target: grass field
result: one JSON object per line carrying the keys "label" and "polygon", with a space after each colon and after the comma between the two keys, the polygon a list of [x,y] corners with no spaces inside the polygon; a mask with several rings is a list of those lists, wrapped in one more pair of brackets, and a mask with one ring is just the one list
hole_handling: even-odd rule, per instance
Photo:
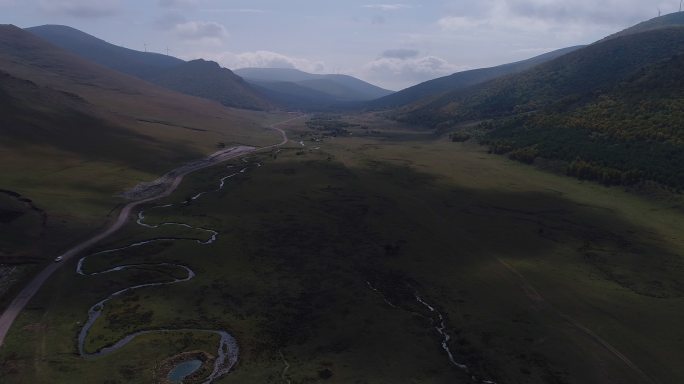
{"label": "grass field", "polygon": [[[0,186],[32,201],[35,206],[44,212],[46,221],[40,225],[36,224],[37,216],[29,213],[14,220],[0,221],[0,264],[18,265],[21,270],[12,281],[28,279],[44,263],[49,262],[63,250],[102,228],[109,221],[124,202],[120,194],[141,182],[152,180],[188,161],[198,159],[218,150],[218,143],[228,146],[241,144],[257,146],[271,144],[279,140],[279,136],[265,127],[285,117],[281,114],[272,114],[236,111],[221,118],[166,118],[178,125],[194,124],[207,126],[207,130],[189,135],[184,128],[158,124],[140,123],[141,127],[130,126],[130,135],[144,135],[155,138],[156,143],[133,152],[126,147],[116,149],[116,158],[84,157],[80,149],[68,150],[46,145],[21,143],[10,140],[0,143]],[[0,198],[0,212],[9,211],[16,212],[16,199],[4,194]],[[0,288],[0,309],[9,300],[18,287],[13,283],[8,295]],[[133,167],[127,163],[127,157],[140,163],[140,167]],[[86,141],[78,145],[85,147],[91,145]]]}
{"label": "grass field", "polygon": [[[173,92],[95,64],[68,53],[16,27],[5,25],[0,28],[0,189],[30,200],[46,215],[43,225],[30,227],[30,215],[23,215],[15,220],[2,220],[2,211],[14,211],[9,200],[0,197],[0,266],[24,264],[23,278],[30,276],[35,264],[49,262],[64,249],[100,229],[123,202],[118,195],[140,182],[154,180],[163,174],[189,161],[201,158],[222,148],[237,145],[264,146],[280,140],[279,134],[267,129],[269,125],[284,118],[285,114],[253,112],[227,108],[214,102]],[[9,296],[0,294],[0,309]],[[0,275],[0,286],[8,280]],[[21,232],[21,237],[9,236]]]}
{"label": "grass field", "polygon": [[[250,171],[229,180],[226,188],[187,205],[147,212],[147,222],[177,221],[220,231],[218,242],[204,246],[188,241],[159,243],[90,259],[86,267],[98,271],[121,264],[170,262],[190,266],[198,276],[187,283],[139,290],[109,302],[85,346],[96,350],[134,331],[163,328],[226,329],[236,337],[242,350],[238,367],[219,383],[470,383],[470,375],[503,383],[678,383],[684,381],[684,333],[679,325],[684,319],[683,285],[684,222],[679,199],[651,201],[621,191],[550,174],[485,152],[483,148],[392,125],[376,116],[349,117],[360,124],[344,135],[313,131],[297,121],[287,127],[293,143],[282,152],[250,158]],[[6,383],[95,382],[106,376],[109,383],[150,383],[160,362],[184,351],[199,350],[215,353],[217,339],[201,334],[148,335],[110,356],[84,361],[76,354],[76,336],[90,306],[118,289],[139,283],[168,279],[179,271],[164,269],[131,271],[103,276],[77,276],[69,264],[52,279],[18,320],[0,354],[0,375]],[[190,176],[167,202],[181,202],[198,192],[214,189],[219,178],[233,171],[220,166]],[[106,249],[157,236],[197,237],[198,232],[144,229],[131,222],[129,226],[101,248]],[[451,364],[434,327],[437,314],[416,300],[416,294],[443,315],[455,360],[471,367],[468,374]]]}

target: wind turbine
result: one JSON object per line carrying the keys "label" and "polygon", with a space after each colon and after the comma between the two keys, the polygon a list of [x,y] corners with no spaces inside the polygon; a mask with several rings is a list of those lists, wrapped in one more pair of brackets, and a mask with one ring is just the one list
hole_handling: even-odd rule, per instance
{"label": "wind turbine", "polygon": [[682,7],[684,3],[684,0],[680,0],[680,5],[679,12],[682,12]]}

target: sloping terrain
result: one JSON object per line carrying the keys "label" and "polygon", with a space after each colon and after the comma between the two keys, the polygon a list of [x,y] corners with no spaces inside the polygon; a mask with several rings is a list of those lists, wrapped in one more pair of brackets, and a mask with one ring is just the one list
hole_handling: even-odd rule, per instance
{"label": "sloping terrain", "polygon": [[220,67],[217,63],[200,59],[185,63],[162,72],[156,76],[152,77],[151,81],[158,85],[187,94],[217,101],[224,105],[238,108],[263,110],[272,107],[257,90],[250,86],[241,78],[228,69]]}
{"label": "sloping terrain", "polygon": [[194,132],[189,137],[179,138],[179,142],[184,142],[203,153],[214,147],[217,139],[230,139],[225,142],[246,141],[252,134],[256,124],[249,119],[256,114],[222,107],[217,103],[167,90],[144,81],[106,68],[65,51],[33,35],[13,26],[3,26],[0,30],[0,70],[19,79],[29,80],[39,86],[77,95],[90,105],[91,110],[134,131],[154,131],[156,140],[171,139],[178,133]]}
{"label": "sloping terrain", "polygon": [[558,50],[551,52],[526,60],[494,67],[470,70],[456,73],[451,75],[428,81],[367,103],[367,107],[372,108],[388,108],[404,106],[418,101],[424,98],[436,97],[443,93],[462,89],[479,84],[501,77],[512,74],[519,73],[574,51],[583,47],[577,46]]}
{"label": "sloping terrain", "polygon": [[676,27],[684,27],[684,12],[676,12],[678,13],[673,13],[645,21],[605,38],[604,40],[640,33],[653,30]]}
{"label": "sloping terrain", "polygon": [[218,145],[245,144],[257,145],[273,143],[278,137],[262,128],[262,122],[270,118],[256,113],[228,109],[217,103],[173,92],[82,59],[14,26],[0,26],[0,136],[0,184],[2,188],[30,199],[48,214],[46,237],[40,242],[42,251],[29,256],[49,257],[57,249],[78,238],[101,223],[120,200],[114,196],[142,181],[150,181],[180,164],[215,151]]}
{"label": "sloping terrain", "polygon": [[144,168],[151,163],[146,158],[152,154],[159,156],[165,156],[155,150],[156,140],[152,137],[133,132],[106,120],[101,116],[97,116],[93,106],[76,94],[40,86],[28,80],[19,79],[0,70],[0,134],[3,138],[3,146],[48,146],[79,155],[84,159],[95,159],[121,162],[131,167],[139,167]]}
{"label": "sloping terrain", "polygon": [[103,66],[144,79],[149,79],[157,75],[161,71],[181,65],[184,61],[174,57],[151,52],[142,52],[115,45],[71,27],[60,25],[44,25],[25,29],[29,32],[53,44]]}
{"label": "sloping terrain", "polygon": [[269,109],[271,105],[255,90],[228,69],[220,68],[217,63],[201,61],[186,62],[170,56],[154,53],[137,51],[117,46],[70,27],[55,25],[46,25],[26,29],[31,33],[44,39],[57,46],[84,58],[108,68],[143,79],[169,89],[219,102],[224,105],[232,107],[261,110]]}
{"label": "sloping terrain", "polygon": [[544,110],[525,116],[500,120],[490,125],[491,132],[486,136],[485,142],[491,145],[499,152],[512,152],[512,156],[531,162],[537,157],[569,161],[568,174],[585,179],[596,180],[606,184],[619,184],[628,185],[648,180],[678,188],[684,187],[684,175],[681,171],[684,160],[684,129],[681,123],[684,119],[684,55],[679,55],[660,63],[646,67],[629,79],[589,101],[575,105]]}
{"label": "sloping terrain", "polygon": [[447,93],[437,99],[417,103],[414,107],[410,107],[408,116],[411,120],[428,124],[436,124],[449,121],[460,121],[503,116],[530,112],[558,103],[570,104],[593,97],[596,93],[611,88],[633,75],[646,66],[662,61],[684,51],[684,30],[677,28],[650,31],[600,42],[561,57],[520,74],[458,91]]}
{"label": "sloping terrain", "polygon": [[531,163],[538,158],[563,161],[554,167],[571,175],[610,184],[640,184],[651,181],[677,188],[684,186],[678,164],[682,162],[682,133],[677,121],[682,107],[681,56],[684,52],[684,27],[664,27],[626,34],[603,40],[523,73],[417,103],[406,109],[402,119],[448,130],[470,121],[487,121],[475,135],[495,152],[508,154],[512,158]]}
{"label": "sloping terrain", "polygon": [[[388,121],[387,111],[351,115],[327,114],[306,118],[227,109],[214,102],[177,93],[89,62],[13,27],[0,27],[0,138],[0,193],[0,296],[14,275],[7,263],[39,263],[59,249],[73,249],[78,235],[97,231],[124,199],[114,196],[137,180],[148,180],[184,161],[227,146],[277,144],[264,151],[199,171],[204,161],[180,169],[198,169],[171,193],[118,217],[121,230],[86,252],[70,254],[28,306],[21,312],[0,349],[1,384],[64,383],[144,384],[173,381],[170,373],[189,362],[200,366],[185,382],[260,384],[406,384],[674,384],[684,382],[684,198],[671,193],[666,200],[650,199],[526,166],[491,153],[507,153],[514,159],[533,162],[543,158],[564,162],[569,173],[610,183],[653,179],[672,184],[683,180],[684,54],[680,30],[662,29],[611,39],[568,54],[524,72],[462,89],[443,99],[431,97],[402,111],[406,120],[428,123],[431,128]],[[282,135],[293,139],[290,145],[259,128],[285,116]],[[446,138],[442,131],[476,135],[492,149],[475,144]],[[338,87],[306,88],[292,79],[271,84],[292,85],[325,95]],[[194,62],[205,70],[218,70],[212,63]],[[36,249],[15,245],[34,241]],[[3,247],[19,250],[8,256]]]}

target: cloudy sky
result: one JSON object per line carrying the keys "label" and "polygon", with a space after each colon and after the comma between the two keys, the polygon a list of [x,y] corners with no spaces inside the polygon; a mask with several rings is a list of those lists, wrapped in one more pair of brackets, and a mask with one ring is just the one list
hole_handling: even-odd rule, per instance
{"label": "cloudy sky", "polygon": [[551,50],[595,41],[606,35],[657,15],[659,8],[664,14],[679,10],[679,0],[572,0],[440,0],[388,2],[374,2],[367,0],[20,0],[0,0],[1,22],[26,27],[47,24],[69,25],[113,43],[135,49],[165,52],[168,46],[172,55],[186,59],[203,58],[215,60],[231,69],[246,67],[292,67],[311,72],[350,74],[394,90],[457,71],[501,64],[531,57]]}

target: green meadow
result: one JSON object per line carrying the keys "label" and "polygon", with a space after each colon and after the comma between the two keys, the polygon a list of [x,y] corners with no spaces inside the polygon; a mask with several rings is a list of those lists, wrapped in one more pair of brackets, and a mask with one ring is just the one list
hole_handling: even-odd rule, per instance
{"label": "green meadow", "polygon": [[[220,232],[217,242],[205,246],[190,240],[157,242],[141,247],[90,257],[84,266],[89,273],[125,264],[171,263],[188,266],[198,275],[190,282],[136,290],[108,302],[85,343],[89,353],[112,344],[128,334],[142,330],[199,328],[230,331],[240,344],[240,360],[234,371],[217,383],[469,383],[471,376],[500,383],[675,383],[684,381],[684,333],[683,329],[684,221],[679,196],[646,199],[624,191],[549,173],[492,154],[471,142],[457,143],[413,127],[388,122],[378,115],[341,117],[342,125],[317,127],[298,121],[286,125],[292,142],[281,151],[263,153],[189,175],[175,194],[158,204],[180,203],[200,192],[218,188],[218,180],[246,166],[250,170],[227,181],[225,188],[187,204],[146,211],[146,223],[179,222]],[[182,277],[185,271],[172,267],[146,267],[98,276],[78,276],[72,261],[58,272],[19,317],[0,352],[0,375],[6,383],[58,383],[89,382],[126,383],[164,382],[160,363],[180,353],[199,350],[216,355],[217,336],[191,332],[145,335],[111,355],[83,361],[77,354],[77,335],[91,305],[127,286]],[[121,202],[113,195],[138,181],[156,178],[150,171],[115,169],[102,164],[43,165],[45,177],[53,177],[53,168],[66,167],[64,183],[50,191],[25,179],[21,191],[34,192],[48,209],[66,217],[82,211],[81,230],[52,244],[64,244],[88,233],[86,226],[106,222],[106,213]],[[205,239],[207,233],[175,227],[142,228],[132,218],[126,228],[93,251],[115,248],[142,240],[165,237]],[[442,347],[437,315],[416,299],[417,295],[442,315],[455,361],[469,366],[469,373],[453,365]],[[103,177],[83,185],[87,166],[103,170]],[[22,175],[2,176],[19,183]],[[215,137],[201,145],[208,150]]]}

